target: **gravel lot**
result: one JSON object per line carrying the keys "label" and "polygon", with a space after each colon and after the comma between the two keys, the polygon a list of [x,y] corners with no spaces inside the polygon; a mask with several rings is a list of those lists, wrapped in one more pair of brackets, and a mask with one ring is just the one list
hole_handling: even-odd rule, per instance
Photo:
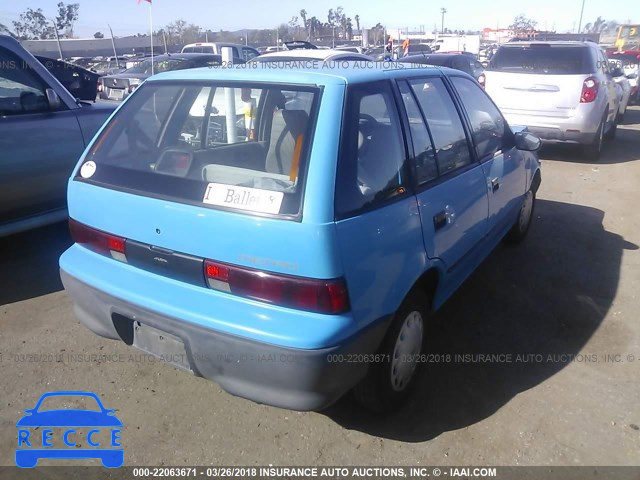
{"label": "gravel lot", "polygon": [[[122,433],[126,465],[487,465],[635,465],[640,461],[640,251],[640,107],[632,107],[600,163],[589,163],[573,148],[545,148],[542,152],[543,180],[529,237],[520,247],[499,247],[436,316],[429,332],[430,352],[445,354],[439,361],[425,365],[417,393],[403,410],[384,418],[361,411],[349,396],[322,413],[299,413],[256,404],[227,394],[215,384],[155,362],[128,360],[135,352],[123,344],[97,337],[76,321],[58,275],[57,258],[71,244],[65,225],[54,226],[0,240],[0,465],[13,465],[17,436],[16,421],[44,392],[56,390],[85,390],[97,393],[107,408],[114,408],[125,426]],[[512,362],[483,362],[483,354],[509,354]],[[97,358],[122,354],[124,361]],[[42,460],[39,465],[66,463]]]}

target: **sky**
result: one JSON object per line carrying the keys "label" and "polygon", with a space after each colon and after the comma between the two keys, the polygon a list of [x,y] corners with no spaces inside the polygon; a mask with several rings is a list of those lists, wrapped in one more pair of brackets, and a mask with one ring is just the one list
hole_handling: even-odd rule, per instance
{"label": "sky", "polygon": [[[538,29],[554,29],[559,32],[572,31],[577,28],[583,0],[540,0],[519,2],[511,0],[442,0],[438,2],[423,0],[407,0],[400,2],[385,0],[245,0],[241,2],[226,0],[153,0],[153,22],[155,30],[179,18],[213,31],[267,28],[274,28],[281,23],[286,23],[303,8],[307,10],[308,17],[315,16],[325,22],[329,8],[343,7],[346,14],[352,18],[359,14],[361,27],[368,28],[379,22],[389,29],[406,28],[417,31],[422,25],[430,32],[436,24],[440,28],[442,7],[447,9],[443,23],[448,29],[480,30],[485,27],[506,28],[516,15],[522,13],[538,22]],[[74,35],[82,37],[92,37],[97,30],[108,35],[108,23],[112,28],[115,36],[149,32],[149,4],[143,1],[139,5],[136,0],[69,0],[64,3],[80,3],[80,17],[74,28]],[[607,20],[616,20],[621,23],[629,21],[640,23],[640,8],[637,0],[617,0],[611,3],[600,0],[584,0],[583,26],[601,16]],[[41,8],[46,16],[55,17],[57,0],[0,0],[0,22],[8,26],[27,8]]]}

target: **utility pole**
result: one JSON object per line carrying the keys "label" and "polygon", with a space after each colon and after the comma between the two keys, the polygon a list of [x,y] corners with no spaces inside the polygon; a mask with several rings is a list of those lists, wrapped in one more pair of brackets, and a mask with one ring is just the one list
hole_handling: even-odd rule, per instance
{"label": "utility pole", "polygon": [[54,21],[52,20],[54,32],[55,32],[58,48],[59,50],[60,60],[64,60],[62,53],[61,44],[58,33],[57,27]]}
{"label": "utility pole", "polygon": [[581,33],[581,28],[583,16],[584,8],[585,4],[585,0],[582,0],[582,5],[581,10],[578,27],[578,32],[576,33]]}
{"label": "utility pole", "polygon": [[116,63],[119,69],[120,66],[119,63],[119,57],[117,54],[116,45],[115,47],[115,42],[112,29],[110,25],[108,23],[108,27],[110,31],[112,43],[113,51],[114,51],[114,55],[116,58]]}
{"label": "utility pole", "polygon": [[442,16],[441,23],[441,33],[445,34],[444,33],[444,17],[446,12],[447,14],[447,9],[445,8],[441,8],[440,11]]}

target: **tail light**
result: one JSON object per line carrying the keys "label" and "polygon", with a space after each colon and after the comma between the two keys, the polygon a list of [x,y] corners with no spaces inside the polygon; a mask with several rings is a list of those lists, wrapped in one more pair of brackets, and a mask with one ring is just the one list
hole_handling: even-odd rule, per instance
{"label": "tail light", "polygon": [[91,228],[70,218],[69,225],[71,236],[74,242],[102,255],[110,256],[115,259],[120,261],[127,262],[125,251],[125,247],[126,239],[121,237],[115,236],[99,230]]}
{"label": "tail light", "polygon": [[486,78],[484,74],[480,74],[480,75],[478,78],[478,83],[482,86],[480,87],[485,88],[486,80]]}
{"label": "tail light", "polygon": [[598,80],[594,77],[589,77],[584,80],[581,94],[580,103],[591,103],[596,99],[598,91]]}
{"label": "tail light", "polygon": [[98,92],[102,92],[103,90],[103,86],[101,82],[99,80],[97,83],[97,90]]}
{"label": "tail light", "polygon": [[130,85],[128,88],[128,92],[131,93],[138,87],[138,84],[133,84],[135,85]]}
{"label": "tail light", "polygon": [[207,282],[210,288],[265,302],[298,309],[328,314],[340,314],[349,310],[349,301],[346,285],[343,279],[333,279],[329,280],[313,279],[270,273],[206,260],[204,265]]}

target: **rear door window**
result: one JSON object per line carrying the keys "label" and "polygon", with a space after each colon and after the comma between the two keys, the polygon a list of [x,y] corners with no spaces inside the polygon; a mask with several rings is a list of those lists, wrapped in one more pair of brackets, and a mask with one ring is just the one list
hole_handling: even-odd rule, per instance
{"label": "rear door window", "polygon": [[567,75],[576,74],[587,74],[596,72],[596,66],[591,54],[589,47],[581,45],[562,45],[541,43],[516,46],[501,46],[490,61],[487,70],[518,73]]}
{"label": "rear door window", "polygon": [[425,79],[413,79],[409,82],[423,113],[432,137],[435,151],[439,174],[443,175],[447,174],[471,164],[472,159],[466,134],[458,112],[448,90],[441,78],[429,78]]}
{"label": "rear door window", "polygon": [[348,94],[347,107],[343,123],[344,135],[336,185],[336,213],[338,217],[343,218],[362,209],[374,208],[407,191],[404,187],[406,152],[399,118],[390,84],[386,82],[377,82],[366,85],[351,87]]}
{"label": "rear door window", "polygon": [[510,146],[513,142],[511,132],[498,108],[493,104],[487,94],[477,84],[466,78],[458,77],[451,77],[452,82],[461,99],[470,121],[473,139],[478,157],[481,160],[493,158],[495,154],[500,152],[506,146]]}
{"label": "rear door window", "polygon": [[85,160],[96,165],[89,170],[80,168],[77,179],[199,205],[270,214],[298,215],[301,207],[302,186],[320,91],[316,88],[261,85],[186,84],[150,82],[139,88],[108,125],[94,144]]}

